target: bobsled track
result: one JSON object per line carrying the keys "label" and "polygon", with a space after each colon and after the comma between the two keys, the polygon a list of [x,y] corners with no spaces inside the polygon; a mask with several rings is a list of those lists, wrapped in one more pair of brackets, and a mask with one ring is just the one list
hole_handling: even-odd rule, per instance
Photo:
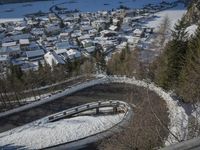
{"label": "bobsled track", "polygon": [[[62,149],[62,145],[66,149],[70,149],[88,144],[93,143],[101,139],[109,136],[122,130],[131,118],[133,114],[132,108],[126,103],[121,101],[111,100],[109,101],[88,103],[83,105],[68,109],[63,111],[43,118],[28,124],[21,127],[16,128],[10,131],[0,134],[0,148],[4,149],[8,149],[11,147],[15,149],[20,148],[41,149],[42,148]],[[86,126],[81,120],[86,122],[88,118],[90,122]],[[95,123],[94,122],[98,121],[98,116],[102,117],[99,122]],[[92,124],[98,126],[94,128],[89,125]],[[63,119],[65,127],[61,126]],[[90,117],[84,117],[85,116],[94,116],[94,118]],[[73,129],[78,129],[75,131],[70,131]],[[69,128],[72,125],[76,127]],[[73,121],[81,121],[75,123]],[[49,130],[44,128],[52,128]],[[64,132],[64,134],[60,134],[60,132]],[[44,139],[40,139],[41,135]],[[65,134],[69,134],[66,137]],[[79,118],[76,120],[77,116]],[[75,126],[78,125],[78,128]],[[87,128],[91,128],[90,130]]]}
{"label": "bobsled track", "polygon": [[[56,100],[59,98],[70,95],[76,92],[96,85],[103,84],[118,83],[122,83],[134,85],[139,87],[143,87],[149,90],[154,92],[158,95],[164,100],[165,100],[169,115],[170,122],[168,127],[170,131],[171,132],[175,135],[178,135],[178,137],[180,141],[185,139],[187,134],[188,117],[183,107],[179,105],[179,101],[174,99],[169,95],[171,94],[164,91],[164,90],[159,87],[158,87],[152,83],[148,83],[147,81],[139,80],[138,80],[134,78],[130,78],[123,76],[103,76],[105,75],[99,76],[99,75],[94,79],[92,79],[66,88],[46,98],[40,100],[20,107],[6,112],[0,113],[0,118],[3,118],[10,115],[26,110],[33,108],[46,103],[49,102]],[[165,143],[166,145],[170,145],[171,143],[175,143],[178,141],[177,140],[173,135],[169,134],[168,138],[167,138]],[[55,115],[57,116],[51,116],[47,119],[54,120],[59,120],[59,116]],[[65,114],[66,113],[62,112],[61,119],[63,114]]]}

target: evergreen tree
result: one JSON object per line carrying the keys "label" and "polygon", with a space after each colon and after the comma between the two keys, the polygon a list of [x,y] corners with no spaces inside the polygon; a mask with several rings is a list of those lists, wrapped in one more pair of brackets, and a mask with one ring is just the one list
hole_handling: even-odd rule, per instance
{"label": "evergreen tree", "polygon": [[159,67],[158,68],[158,73],[156,79],[157,83],[164,88],[168,89],[171,88],[171,89],[176,87],[178,84],[179,77],[182,70],[184,66],[186,58],[186,52],[188,48],[188,41],[187,32],[185,32],[187,26],[186,25],[184,22],[185,21],[180,20],[175,26],[175,28],[172,32],[173,39],[167,45],[164,51],[164,52],[160,58],[160,60],[157,64],[161,66]]}
{"label": "evergreen tree", "polygon": [[178,94],[184,99],[184,101],[196,102],[200,100],[200,85],[197,83],[200,83],[200,27],[198,27],[197,31],[194,37],[193,36],[189,43],[189,47],[186,53],[186,62],[184,67],[182,71],[179,79],[180,83],[178,90]]}

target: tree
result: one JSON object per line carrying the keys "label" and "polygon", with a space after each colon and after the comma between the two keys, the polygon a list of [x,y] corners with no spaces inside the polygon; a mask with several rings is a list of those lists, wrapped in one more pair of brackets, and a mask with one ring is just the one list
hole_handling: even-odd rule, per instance
{"label": "tree", "polygon": [[161,23],[158,33],[159,34],[158,38],[160,39],[158,39],[160,44],[160,48],[163,48],[166,40],[167,33],[169,32],[170,28],[170,20],[168,16],[165,16]]}
{"label": "tree", "polygon": [[161,86],[166,89],[173,89],[176,87],[177,87],[180,74],[185,64],[186,57],[186,53],[188,46],[188,41],[187,32],[185,31],[187,26],[185,22],[182,20],[181,20],[175,25],[175,29],[172,32],[172,36],[173,38],[167,45],[162,55],[161,55],[157,64],[158,65],[156,77],[156,82]]}
{"label": "tree", "polygon": [[96,61],[96,66],[97,70],[99,73],[107,71],[106,70],[106,64],[105,57],[103,52],[103,48],[101,46],[97,46],[97,48],[96,48],[94,56]]}
{"label": "tree", "polygon": [[94,62],[91,58],[90,60],[85,60],[83,64],[81,66],[81,71],[82,73],[87,75],[88,76],[94,72]]}
{"label": "tree", "polygon": [[10,70],[11,74],[10,73],[11,77],[12,78],[16,77],[21,80],[23,75],[23,73],[20,66],[15,66],[11,64],[10,66]]}
{"label": "tree", "polygon": [[197,31],[194,37],[193,36],[189,43],[189,47],[186,53],[186,62],[180,76],[179,81],[180,82],[178,90],[179,95],[181,95],[184,100],[184,101],[195,102],[200,101],[200,85],[197,83],[200,83],[200,27],[198,27]]}

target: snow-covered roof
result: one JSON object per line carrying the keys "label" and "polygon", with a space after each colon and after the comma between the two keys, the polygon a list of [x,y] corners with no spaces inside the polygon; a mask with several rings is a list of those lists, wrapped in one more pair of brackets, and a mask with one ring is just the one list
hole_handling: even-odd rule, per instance
{"label": "snow-covered roof", "polygon": [[29,39],[20,39],[19,41],[20,45],[26,45],[30,44],[30,43]]}
{"label": "snow-covered roof", "polygon": [[43,52],[45,51],[41,49],[41,50],[27,51],[26,50],[26,54],[28,58],[39,57],[43,56],[45,53]]}
{"label": "snow-covered roof", "polygon": [[2,43],[2,47],[6,47],[15,46],[16,44],[16,42],[8,42],[6,43]]}
{"label": "snow-covered roof", "polygon": [[47,39],[46,37],[47,41],[56,41],[57,39],[57,37],[47,37]]}
{"label": "snow-covered roof", "polygon": [[141,35],[143,31],[140,29],[136,29],[132,32],[136,35]]}
{"label": "snow-covered roof", "polygon": [[9,60],[9,56],[7,55],[0,55],[0,62],[7,61]]}
{"label": "snow-covered roof", "polygon": [[59,55],[60,54],[67,53],[67,49],[57,49],[59,50],[55,50],[55,53]]}
{"label": "snow-covered roof", "polygon": [[14,52],[19,53],[21,50],[19,46],[20,45],[14,45],[16,46],[3,47],[0,49],[0,53],[8,53],[6,54]]}
{"label": "snow-covered roof", "polygon": [[108,28],[113,31],[117,30],[118,27],[113,25],[112,25]]}
{"label": "snow-covered roof", "polygon": [[55,45],[56,49],[69,49],[70,47],[70,46],[69,42],[65,41],[66,42],[62,42],[56,43],[56,47]]}
{"label": "snow-covered roof", "polygon": [[71,49],[67,51],[68,56],[71,60],[72,59],[76,58],[81,57],[81,53],[75,49]]}
{"label": "snow-covered roof", "polygon": [[16,27],[15,30],[20,31],[21,31],[27,27],[24,26],[22,27]]}
{"label": "snow-covered roof", "polygon": [[85,48],[88,53],[91,53],[95,51],[95,46],[93,46]]}
{"label": "snow-covered roof", "polygon": [[70,34],[68,32],[64,32],[59,34],[60,37],[64,36],[68,36]]}
{"label": "snow-covered roof", "polygon": [[22,39],[28,39],[32,38],[32,35],[30,34],[18,34],[13,36],[12,35],[12,39],[15,41]]}

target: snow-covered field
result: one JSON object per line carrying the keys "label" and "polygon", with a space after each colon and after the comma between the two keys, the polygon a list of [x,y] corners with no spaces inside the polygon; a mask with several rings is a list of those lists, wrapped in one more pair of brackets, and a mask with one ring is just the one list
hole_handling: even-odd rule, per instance
{"label": "snow-covered field", "polygon": [[14,129],[0,134],[0,149],[3,148],[11,148],[15,149],[19,148],[34,149],[38,149],[46,147],[60,144],[72,141],[86,137],[106,130],[110,128],[121,121],[123,120],[124,114],[118,114],[118,115],[96,116],[97,117],[91,116],[81,116],[68,119],[65,119],[58,121],[50,123],[40,123],[39,125],[40,120],[34,122]]}
{"label": "snow-covered field", "polygon": [[162,11],[155,14],[155,19],[152,19],[154,20],[148,22],[147,25],[148,27],[152,27],[156,29],[158,29],[158,28],[162,22],[165,17],[168,17],[170,21],[170,28],[172,29],[179,19],[181,19],[186,12],[187,11],[183,4],[179,4],[177,7],[171,8],[172,9]]}
{"label": "snow-covered field", "polygon": [[[164,0],[100,0],[96,1],[92,0],[73,0],[75,2],[73,3],[72,4],[72,0],[49,0],[50,1],[38,2],[20,3],[14,4],[10,4],[0,5],[0,18],[3,19],[10,19],[23,18],[25,14],[32,13],[40,11],[40,10],[44,12],[48,12],[50,7],[55,4],[59,4],[65,2],[62,6],[69,9],[69,10],[73,9],[77,9],[84,12],[92,12],[100,10],[110,10],[114,8],[115,9],[119,7],[121,5],[127,6],[131,8],[141,8],[145,5],[150,3],[153,4],[157,4],[163,1]],[[175,0],[166,0],[164,1],[170,2],[177,1]],[[12,10],[10,9],[14,9],[14,11],[10,12],[6,12],[6,10]],[[26,5],[29,4],[31,5]]]}

